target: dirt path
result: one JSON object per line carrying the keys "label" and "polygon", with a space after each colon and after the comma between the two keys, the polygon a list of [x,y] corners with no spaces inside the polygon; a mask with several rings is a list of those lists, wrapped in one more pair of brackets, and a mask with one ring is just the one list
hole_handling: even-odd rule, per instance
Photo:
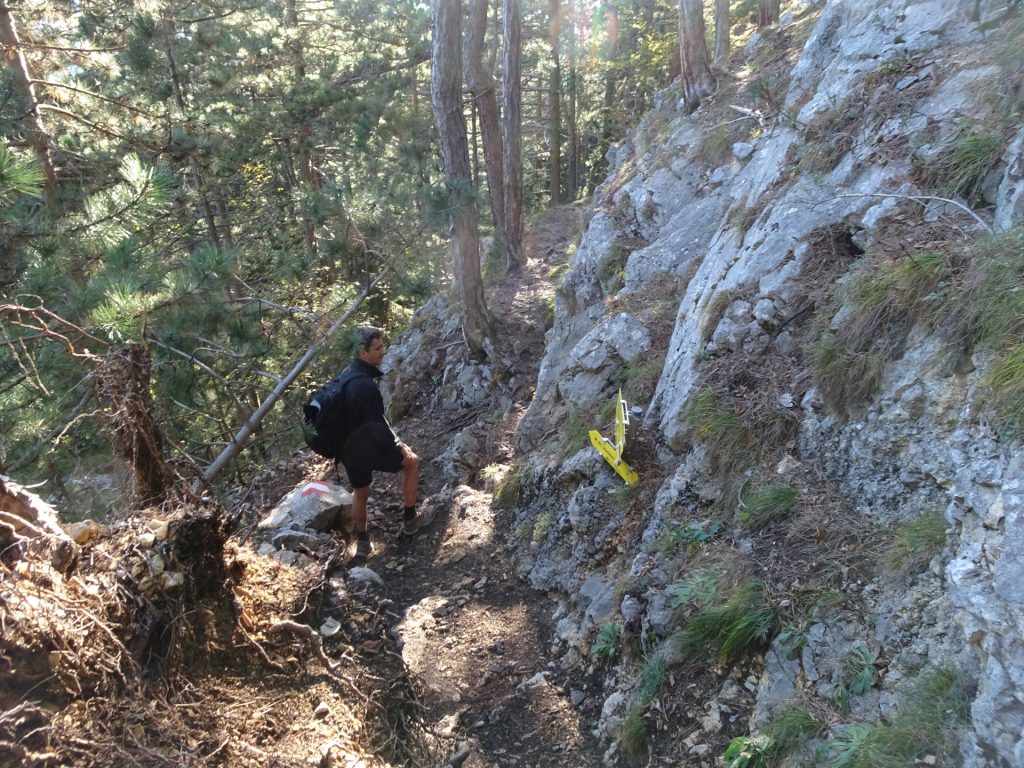
{"label": "dirt path", "polygon": [[[550,657],[554,604],[519,577],[508,557],[511,515],[494,509],[490,492],[466,485],[449,488],[435,460],[453,435],[447,428],[452,413],[424,413],[395,426],[400,435],[421,454],[424,469],[421,495],[439,514],[433,526],[412,539],[398,537],[398,490],[396,482],[377,481],[370,507],[370,528],[376,548],[366,565],[382,577],[394,622],[389,631],[402,655],[424,706],[426,730],[454,739],[450,759],[469,768],[488,766],[600,766],[600,748],[590,733],[593,707],[579,681],[567,680]],[[521,380],[533,382],[543,353],[544,297],[554,290],[546,275],[551,266],[563,262],[576,211],[567,208],[544,219],[534,228],[529,242],[530,266],[520,275],[505,278],[489,289],[488,302],[500,322],[499,338],[516,341],[516,358],[503,357]],[[487,430],[487,464],[512,462],[511,434],[528,402],[518,401],[504,418],[492,424],[484,416],[476,423]]]}

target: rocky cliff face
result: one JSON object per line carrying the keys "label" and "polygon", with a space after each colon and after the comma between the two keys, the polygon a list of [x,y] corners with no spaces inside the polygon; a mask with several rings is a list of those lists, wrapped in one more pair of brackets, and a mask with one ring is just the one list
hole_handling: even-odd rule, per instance
{"label": "rocky cliff face", "polygon": [[[531,469],[519,522],[533,533],[521,548],[522,570],[537,587],[565,594],[560,636],[566,665],[584,665],[598,628],[612,624],[634,628],[646,654],[677,662],[687,607],[678,585],[719,561],[735,560],[764,588],[767,602],[788,625],[764,655],[749,732],[764,729],[787,701],[825,702],[848,724],[893,721],[910,684],[931,669],[955,670],[965,680],[969,717],[956,746],[966,766],[1024,765],[1024,505],[1018,412],[999,397],[1018,379],[1006,360],[1020,326],[988,337],[957,310],[977,299],[976,285],[1024,274],[1024,147],[1020,3],[982,0],[833,0],[790,4],[780,26],[752,36],[736,59],[738,75],[690,114],[674,89],[611,156],[612,172],[596,193],[596,210],[557,292],[555,316],[534,399],[516,434]],[[579,420],[597,428],[597,414],[620,386],[644,410],[645,444],[635,460],[644,482],[634,498],[589,447],[575,453],[550,438]],[[639,684],[622,670],[608,677],[602,730],[614,742]],[[940,530],[932,549],[907,545],[923,562],[872,556],[871,549],[889,552],[924,520]],[[785,487],[797,501],[773,516],[757,518],[759,493]],[[840,726],[820,733],[819,755],[847,732]],[[852,684],[850,658],[859,656],[866,678]],[[1004,294],[995,289],[985,302],[1002,307]],[[810,583],[836,600],[813,599]],[[968,144],[980,155],[966,172]]]}

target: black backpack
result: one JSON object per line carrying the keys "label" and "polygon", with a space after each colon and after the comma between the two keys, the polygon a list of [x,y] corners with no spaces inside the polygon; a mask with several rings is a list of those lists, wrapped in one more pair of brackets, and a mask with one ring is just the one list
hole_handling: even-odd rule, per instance
{"label": "black backpack", "polygon": [[318,389],[303,407],[304,422],[303,427],[304,438],[308,446],[317,454],[337,461],[341,459],[341,452],[349,431],[345,393],[345,386],[359,375],[344,371],[328,383]]}

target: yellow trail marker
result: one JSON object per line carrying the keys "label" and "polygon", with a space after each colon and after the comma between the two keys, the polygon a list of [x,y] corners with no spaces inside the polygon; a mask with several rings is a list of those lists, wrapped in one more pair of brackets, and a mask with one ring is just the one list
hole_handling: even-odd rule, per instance
{"label": "yellow trail marker", "polygon": [[596,430],[589,430],[590,441],[595,448],[625,481],[629,485],[635,485],[638,481],[638,476],[622,458],[626,445],[627,428],[629,424],[629,415],[626,403],[620,389],[616,399],[616,415],[615,438],[614,443],[604,437]]}

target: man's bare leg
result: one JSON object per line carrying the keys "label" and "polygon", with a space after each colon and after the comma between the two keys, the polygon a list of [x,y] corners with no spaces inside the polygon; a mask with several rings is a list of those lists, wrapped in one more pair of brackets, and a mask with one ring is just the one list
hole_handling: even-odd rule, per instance
{"label": "man's bare leg", "polygon": [[402,482],[403,490],[403,504],[406,509],[414,508],[417,502],[420,460],[418,456],[410,450],[406,449],[402,464],[403,472],[403,478]]}
{"label": "man's bare leg", "polygon": [[364,534],[367,532],[368,516],[367,510],[369,493],[369,486],[353,489],[353,498],[351,512],[354,527],[356,534]]}

